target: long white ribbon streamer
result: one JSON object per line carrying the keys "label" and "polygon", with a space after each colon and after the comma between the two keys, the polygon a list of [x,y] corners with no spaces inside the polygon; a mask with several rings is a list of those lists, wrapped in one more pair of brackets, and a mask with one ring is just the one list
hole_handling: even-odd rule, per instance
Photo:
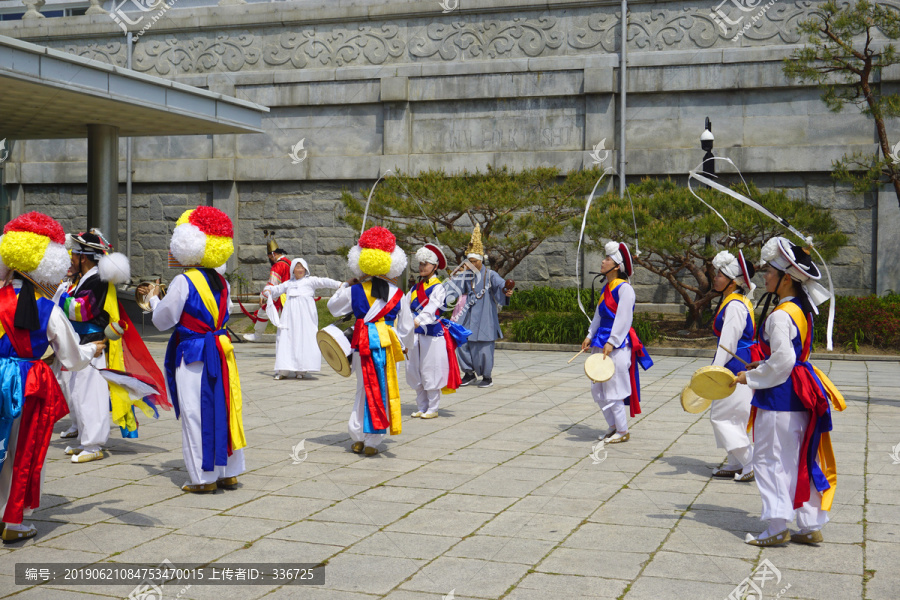
{"label": "long white ribbon streamer", "polygon": [[587,217],[597,188],[607,174],[615,171],[611,168],[607,167],[597,181],[587,201],[581,227],[576,255],[576,274],[575,279],[579,284],[577,288],[577,302],[580,310],[585,315],[589,322],[593,319],[586,311],[581,300],[581,274],[580,267],[581,249]]}
{"label": "long white ribbon streamer", "polygon": [[[826,334],[828,351],[833,351],[833,341],[832,336],[835,311],[835,296],[832,278],[827,264],[813,243],[813,238],[804,234],[791,225],[787,220],[776,215],[761,205],[749,198],[708,178],[702,171],[702,163],[698,168],[689,172],[689,180],[692,178],[737,200],[755,209],[784,227],[808,244],[816,254],[824,267],[828,280],[831,299]],[[740,173],[733,161],[724,157],[715,157],[729,163]],[[719,213],[710,207],[718,215]]]}
{"label": "long white ribbon streamer", "polygon": [[366,221],[370,203],[377,185],[384,178],[392,172],[389,168],[379,177],[373,185],[370,191],[366,204],[362,221],[362,225],[360,233],[360,237],[364,233]]}

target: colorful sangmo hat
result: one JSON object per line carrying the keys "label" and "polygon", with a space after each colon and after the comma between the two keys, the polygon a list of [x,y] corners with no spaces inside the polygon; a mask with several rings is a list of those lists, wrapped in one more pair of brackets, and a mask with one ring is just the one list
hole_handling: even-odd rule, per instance
{"label": "colorful sangmo hat", "polygon": [[2,260],[2,276],[5,277],[9,270],[15,270],[39,283],[55,287],[65,276],[71,263],[65,244],[66,238],[63,228],[57,221],[46,215],[38,212],[28,212],[7,223],[0,238],[0,260]]}
{"label": "colorful sangmo hat", "polygon": [[171,255],[183,266],[198,266],[208,268],[215,268],[225,264],[234,252],[232,220],[224,212],[216,208],[207,206],[200,206],[195,209],[185,211],[177,221],[170,245]]}
{"label": "colorful sangmo hat", "polygon": [[395,278],[401,275],[407,266],[407,258],[402,249],[397,246],[395,236],[385,228],[376,226],[367,230],[360,236],[358,244],[352,247],[348,255],[348,265],[355,276],[360,277],[364,275],[375,276],[384,276],[390,278]]}

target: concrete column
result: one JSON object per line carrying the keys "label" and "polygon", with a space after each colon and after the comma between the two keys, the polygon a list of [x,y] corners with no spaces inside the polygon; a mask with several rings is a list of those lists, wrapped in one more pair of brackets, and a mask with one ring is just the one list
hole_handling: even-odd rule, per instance
{"label": "concrete column", "polygon": [[87,197],[88,201],[87,228],[98,227],[113,247],[118,251],[118,128],[110,125],[88,124],[88,152]]}

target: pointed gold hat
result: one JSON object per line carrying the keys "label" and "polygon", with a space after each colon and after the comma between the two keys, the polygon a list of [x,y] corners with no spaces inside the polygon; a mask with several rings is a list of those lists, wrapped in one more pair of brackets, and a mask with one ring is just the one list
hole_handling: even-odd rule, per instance
{"label": "pointed gold hat", "polygon": [[476,223],[475,227],[472,233],[466,252],[467,256],[472,255],[478,255],[478,258],[483,260],[484,254],[480,224]]}

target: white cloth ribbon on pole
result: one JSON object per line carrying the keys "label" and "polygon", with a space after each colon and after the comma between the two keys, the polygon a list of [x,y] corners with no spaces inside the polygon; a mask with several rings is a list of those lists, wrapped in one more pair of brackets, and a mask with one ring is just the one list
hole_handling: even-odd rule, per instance
{"label": "white cloth ribbon on pole", "polygon": [[379,177],[373,185],[370,191],[365,207],[360,234],[361,237],[364,232],[370,203],[377,185],[384,178],[392,172],[389,168]]}
{"label": "white cloth ribbon on pole", "polygon": [[[812,237],[804,234],[791,225],[787,220],[776,215],[750,198],[712,180],[703,172],[701,164],[698,168],[689,172],[689,180],[692,178],[753,208],[780,224],[809,245],[816,254],[823,265],[828,278],[830,299],[829,313],[826,334],[828,351],[833,351],[833,341],[832,337],[835,312],[835,296],[832,278],[827,264],[813,243]],[[728,162],[740,173],[733,161],[724,157],[715,157],[716,159]],[[705,202],[703,202],[724,221],[723,217]]]}
{"label": "white cloth ribbon on pole", "polygon": [[607,174],[615,171],[611,168],[607,167],[597,181],[587,201],[580,231],[576,256],[576,273],[575,278],[578,285],[576,292],[577,294],[577,303],[582,313],[591,321],[592,317],[586,312],[581,299],[581,272],[580,267],[581,249],[587,217],[597,188]]}

